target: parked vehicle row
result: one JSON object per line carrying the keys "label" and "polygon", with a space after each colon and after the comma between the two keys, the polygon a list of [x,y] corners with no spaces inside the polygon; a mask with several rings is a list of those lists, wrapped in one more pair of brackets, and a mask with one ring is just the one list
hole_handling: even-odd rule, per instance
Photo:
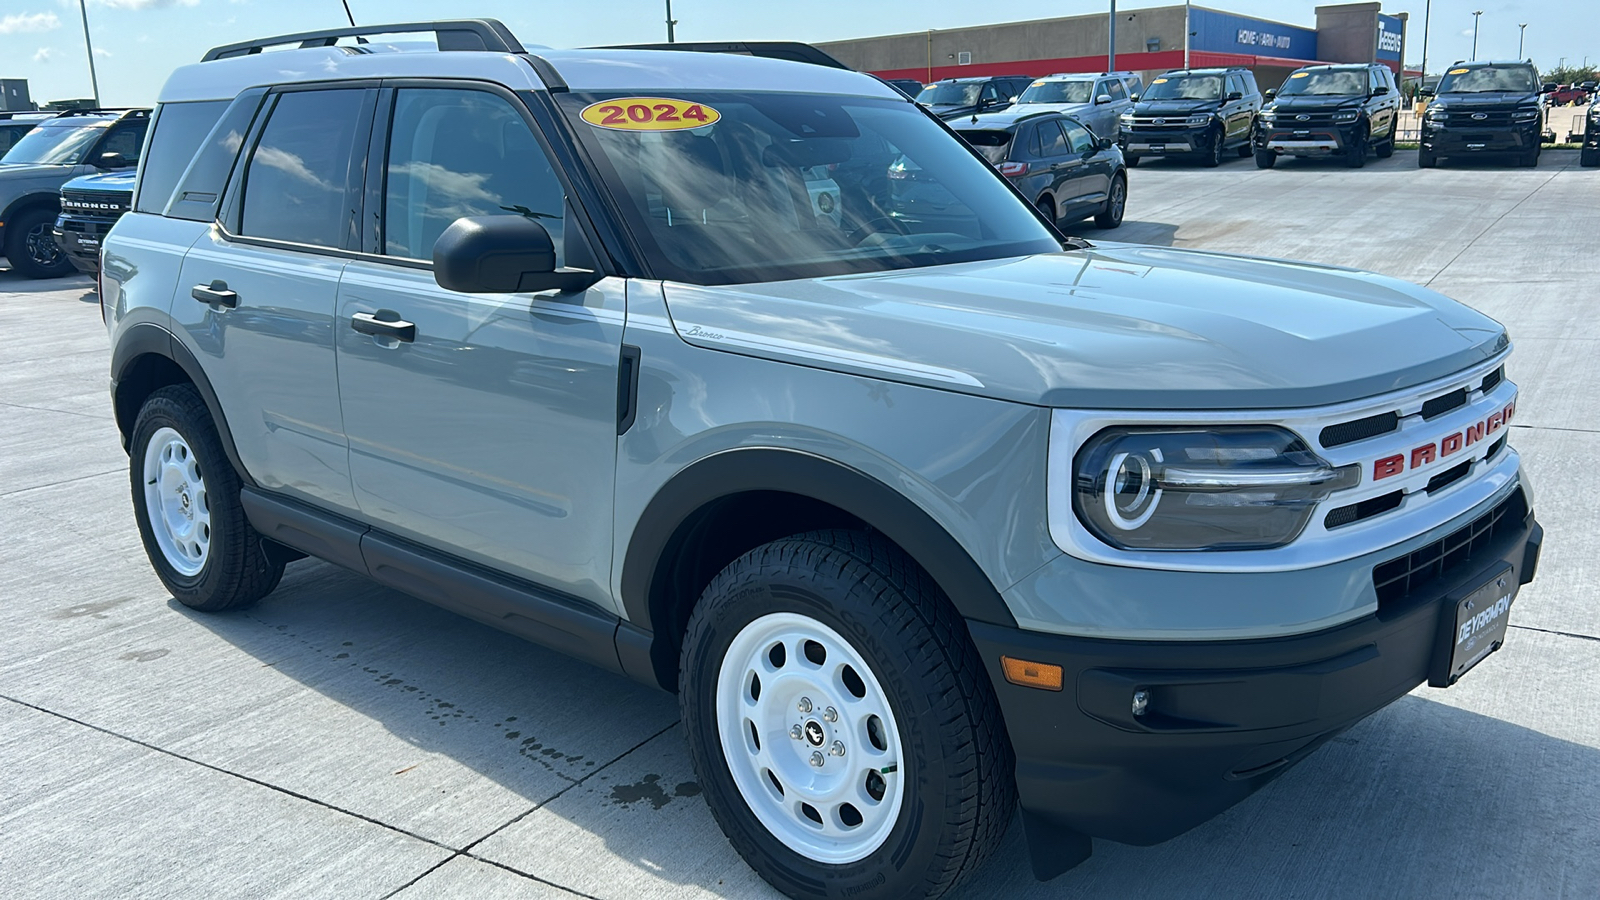
{"label": "parked vehicle row", "polygon": [[1311,157],[1341,156],[1351,168],[1364,166],[1369,149],[1380,158],[1389,158],[1394,152],[1401,96],[1389,68],[1381,64],[1308,66],[1291,73],[1280,89],[1265,92],[1267,102],[1258,114],[1253,143],[1255,162],[1259,168],[1272,168],[1280,155]]}
{"label": "parked vehicle row", "polygon": [[1584,167],[1593,167],[1600,166],[1600,96],[1588,108],[1586,119],[1586,127],[1583,138],[1580,154],[1580,165]]}

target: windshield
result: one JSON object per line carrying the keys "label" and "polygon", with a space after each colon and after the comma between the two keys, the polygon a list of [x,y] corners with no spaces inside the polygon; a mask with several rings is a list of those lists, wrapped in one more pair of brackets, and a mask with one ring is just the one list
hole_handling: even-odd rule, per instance
{"label": "windshield", "polygon": [[[658,278],[698,284],[729,284],[881,271],[1057,251],[1061,244],[989,166],[922,112],[894,100],[805,94],[676,92],[673,99],[564,94],[558,99]],[[665,110],[673,122],[698,121],[705,125],[662,131],[651,110]]]}
{"label": "windshield", "polygon": [[1279,96],[1309,95],[1341,96],[1364,95],[1367,91],[1370,79],[1365,69],[1357,71],[1351,70],[1330,70],[1297,72],[1290,75],[1279,91]]}
{"label": "windshield", "polygon": [[971,145],[989,162],[996,164],[1006,161],[1012,134],[1005,131],[981,130],[965,130],[957,129],[957,133]]}
{"label": "windshield", "polygon": [[1141,100],[1220,100],[1222,96],[1222,77],[1214,75],[1173,75],[1156,78],[1152,81],[1149,90],[1144,93]]}
{"label": "windshield", "polygon": [[1038,103],[1089,104],[1092,99],[1093,81],[1036,81],[1018,98],[1018,103]]}
{"label": "windshield", "polygon": [[1438,93],[1478,93],[1501,92],[1534,93],[1538,88],[1536,76],[1530,66],[1500,66],[1450,69],[1443,78],[1438,89]]}
{"label": "windshield", "polygon": [[12,147],[0,162],[7,164],[38,164],[75,165],[79,163],[86,152],[104,132],[104,124],[42,124],[32,130]]}
{"label": "windshield", "polygon": [[982,87],[982,82],[970,83],[940,83],[927,86],[916,97],[917,102],[929,105],[956,105],[967,106],[976,104]]}

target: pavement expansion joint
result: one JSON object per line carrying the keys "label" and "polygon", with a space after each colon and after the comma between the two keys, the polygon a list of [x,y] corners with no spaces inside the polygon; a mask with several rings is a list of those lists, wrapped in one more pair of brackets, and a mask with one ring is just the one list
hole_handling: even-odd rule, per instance
{"label": "pavement expansion joint", "polygon": [[1507,627],[1572,638],[1589,641],[1600,642],[1600,636],[1591,635],[1515,624],[1513,623]]}

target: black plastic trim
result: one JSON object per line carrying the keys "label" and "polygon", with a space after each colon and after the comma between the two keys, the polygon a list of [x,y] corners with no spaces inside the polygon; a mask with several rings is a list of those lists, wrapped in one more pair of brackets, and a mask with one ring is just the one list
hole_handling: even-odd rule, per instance
{"label": "black plastic trim", "polygon": [[465,51],[525,53],[521,43],[507,27],[496,19],[474,19],[348,27],[287,34],[218,46],[207,51],[201,62],[259,54],[266,48],[298,43],[301,48],[333,46],[339,38],[408,33],[430,33],[435,34],[439,52]]}
{"label": "black plastic trim", "polygon": [[125,450],[134,425],[131,418],[126,421],[115,400],[119,385],[123,383],[131,365],[144,355],[162,356],[176,364],[194,385],[207,407],[216,428],[226,456],[244,484],[253,487],[255,482],[242,463],[219,401],[203,368],[190,350],[168,330],[156,324],[142,322],[130,326],[117,337],[111,360],[113,406]]}
{"label": "black plastic trim", "polygon": [[369,574],[360,546],[361,537],[369,530],[368,526],[296,501],[260,490],[247,488],[241,491],[240,500],[250,523],[263,537],[306,554],[363,574]]}
{"label": "black plastic trim", "polygon": [[636,418],[637,410],[641,349],[624,343],[621,347],[618,380],[617,433],[620,437],[631,428]]}
{"label": "black plastic trim", "polygon": [[694,42],[650,43],[601,47],[596,49],[640,50],[732,54],[791,61],[851,71],[852,69],[825,52],[809,44],[789,41],[751,41],[747,42]]}

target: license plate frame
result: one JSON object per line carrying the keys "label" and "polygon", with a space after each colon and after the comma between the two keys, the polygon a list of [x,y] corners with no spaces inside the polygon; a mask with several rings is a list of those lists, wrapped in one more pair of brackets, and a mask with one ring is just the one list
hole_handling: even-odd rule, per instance
{"label": "license plate frame", "polygon": [[1451,686],[1484,659],[1502,647],[1506,638],[1510,611],[1520,586],[1515,568],[1506,562],[1486,578],[1450,595],[1441,616],[1441,639],[1430,684],[1437,687]]}
{"label": "license plate frame", "polygon": [[1166,152],[1166,145],[1163,143],[1153,143],[1149,145],[1149,152],[1156,154],[1161,154]]}

